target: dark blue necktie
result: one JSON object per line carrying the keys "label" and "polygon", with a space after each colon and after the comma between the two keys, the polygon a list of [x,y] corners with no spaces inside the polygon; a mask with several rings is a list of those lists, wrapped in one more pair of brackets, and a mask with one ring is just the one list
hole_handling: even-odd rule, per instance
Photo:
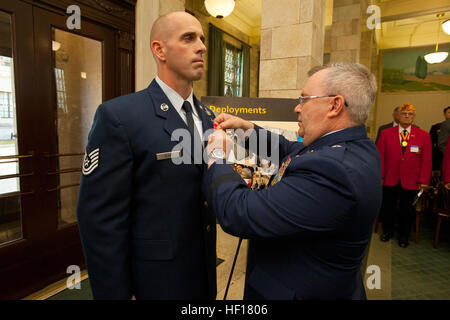
{"label": "dark blue necktie", "polygon": [[[191,144],[192,142],[191,150],[194,152],[200,152],[200,156],[203,148],[200,137],[196,129],[193,116],[193,110],[191,105],[188,101],[184,101],[182,108],[184,109],[186,113],[187,125],[189,130],[191,134]],[[196,150],[193,149],[197,146]]]}

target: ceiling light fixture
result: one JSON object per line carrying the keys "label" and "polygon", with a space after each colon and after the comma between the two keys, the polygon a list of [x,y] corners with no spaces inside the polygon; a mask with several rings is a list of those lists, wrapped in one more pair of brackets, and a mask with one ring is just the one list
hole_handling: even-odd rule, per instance
{"label": "ceiling light fixture", "polygon": [[450,35],[450,19],[448,20],[446,20],[442,25],[442,27],[445,33],[449,35]]}
{"label": "ceiling light fixture", "polygon": [[424,56],[425,61],[430,64],[434,64],[443,62],[448,56],[448,52],[442,51],[444,52],[439,52],[438,49],[439,42],[440,26],[440,20],[444,15],[444,13],[441,13],[436,15],[439,19],[438,25],[437,38],[436,51],[432,53],[430,53]]}
{"label": "ceiling light fixture", "polygon": [[223,18],[229,15],[234,9],[235,5],[235,1],[233,0],[205,0],[204,2],[206,10],[208,11],[208,13],[216,18]]}

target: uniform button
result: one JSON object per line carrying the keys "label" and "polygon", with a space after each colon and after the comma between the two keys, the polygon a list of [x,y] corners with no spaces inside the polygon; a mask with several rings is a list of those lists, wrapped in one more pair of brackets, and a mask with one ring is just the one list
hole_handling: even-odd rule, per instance
{"label": "uniform button", "polygon": [[206,200],[204,203],[204,207],[207,208],[208,208],[208,204]]}
{"label": "uniform button", "polygon": [[210,225],[207,225],[206,227],[206,231],[209,232],[211,231],[211,229]]}

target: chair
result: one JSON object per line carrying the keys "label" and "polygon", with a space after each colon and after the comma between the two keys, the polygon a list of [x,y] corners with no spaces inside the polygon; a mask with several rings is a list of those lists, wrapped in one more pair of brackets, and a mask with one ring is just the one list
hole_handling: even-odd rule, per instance
{"label": "chair", "polygon": [[440,171],[433,171],[431,176],[430,185],[432,188],[427,189],[424,193],[421,198],[418,202],[415,207],[416,218],[415,233],[415,243],[418,244],[419,242],[419,238],[420,224],[421,216],[425,213],[433,211],[437,194],[436,190],[440,184]]}
{"label": "chair", "polygon": [[435,189],[436,197],[434,204],[433,212],[437,215],[436,230],[434,242],[434,248],[437,248],[438,245],[441,223],[443,219],[450,219],[450,194],[449,190],[445,188],[443,184],[441,184]]}
{"label": "chair", "polygon": [[415,209],[415,243],[418,245],[419,241],[420,221],[423,214],[433,210],[433,209],[435,202],[436,196],[435,192],[435,188],[431,188],[424,191],[424,192],[417,203],[414,209]]}

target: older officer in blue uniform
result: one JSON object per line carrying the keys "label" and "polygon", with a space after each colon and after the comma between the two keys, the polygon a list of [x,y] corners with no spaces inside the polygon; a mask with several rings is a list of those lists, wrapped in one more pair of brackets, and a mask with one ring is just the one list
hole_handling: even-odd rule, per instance
{"label": "older officer in blue uniform", "polygon": [[[224,231],[233,235],[250,239],[244,298],[249,299],[366,299],[360,270],[366,247],[371,237],[373,224],[381,203],[381,175],[380,158],[375,145],[367,136],[364,124],[374,100],[377,88],[374,76],[363,65],[339,63],[313,69],[300,97],[300,102],[294,109],[298,115],[299,135],[304,137],[303,143],[289,142],[281,136],[271,150],[278,150],[282,162],[278,173],[265,190],[250,190],[230,166],[216,163],[222,147],[230,143],[221,129],[211,135],[208,150],[211,156],[207,173],[203,176],[203,189]],[[239,128],[251,131],[260,139],[266,131],[252,123],[230,115],[223,114],[215,118],[220,128]],[[267,143],[277,140],[269,137]]]}
{"label": "older officer in blue uniform", "polygon": [[[181,156],[181,152],[171,152],[179,141],[171,141],[171,135],[177,128],[188,130],[200,139],[204,131],[212,128],[212,114],[203,107],[193,94],[192,83],[202,77],[204,64],[203,55],[206,51],[202,27],[196,18],[184,12],[174,12],[159,18],[154,24],[151,34],[151,48],[158,67],[158,75],[145,90],[103,103],[97,110],[87,146],[77,210],[79,227],[91,285],[95,299],[169,299],[216,299],[216,258],[215,243],[216,239],[215,218],[206,206],[201,191],[201,181],[204,165],[190,161],[186,164],[175,165],[175,160]],[[185,154],[193,156],[190,149]]]}

